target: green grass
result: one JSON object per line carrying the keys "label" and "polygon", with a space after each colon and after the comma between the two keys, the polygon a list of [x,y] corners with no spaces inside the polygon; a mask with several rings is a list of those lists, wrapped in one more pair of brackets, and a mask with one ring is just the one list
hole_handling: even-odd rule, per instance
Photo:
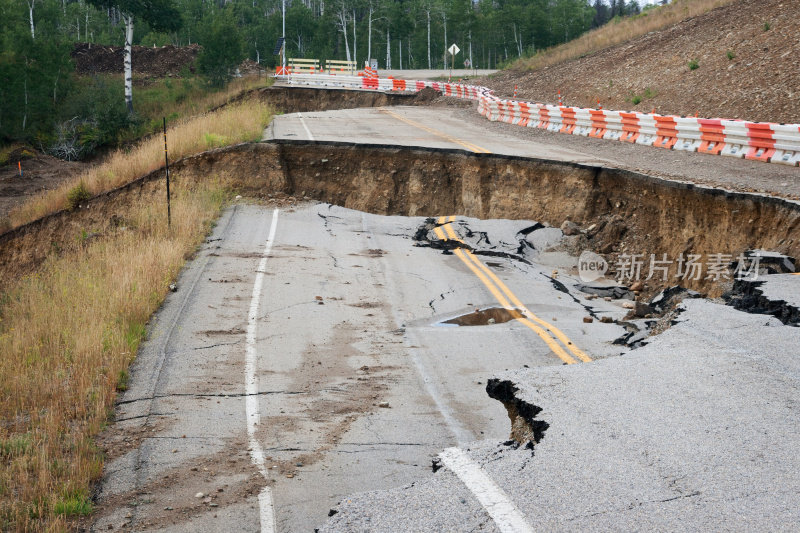
{"label": "green grass", "polygon": [[92,511],[92,504],[87,495],[85,490],[75,490],[70,493],[64,494],[54,503],[53,510],[56,515],[61,515],[67,517],[84,516],[89,515]]}
{"label": "green grass", "polygon": [[691,59],[688,64],[688,69],[689,67],[690,71],[693,71],[699,68],[699,62],[695,59]]}
{"label": "green grass", "polygon": [[6,439],[0,440],[0,454],[3,458],[8,459],[18,456],[24,455],[31,447],[31,438],[27,433],[22,435],[15,435]]}

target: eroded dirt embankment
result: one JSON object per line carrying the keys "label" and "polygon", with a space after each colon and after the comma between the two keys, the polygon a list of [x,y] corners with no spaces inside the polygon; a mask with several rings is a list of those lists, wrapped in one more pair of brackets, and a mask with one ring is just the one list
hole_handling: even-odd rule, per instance
{"label": "eroded dirt embankment", "polygon": [[[312,198],[354,209],[381,214],[428,216],[456,213],[479,218],[533,219],[559,227],[567,218],[589,230],[574,240],[577,253],[588,248],[608,255],[612,262],[619,253],[654,254],[674,259],[681,254],[737,254],[747,249],[762,248],[797,256],[800,250],[796,235],[800,225],[800,204],[771,197],[729,192],[666,181],[630,171],[489,154],[467,154],[458,150],[413,149],[333,143],[283,142],[240,145],[201,154],[176,162],[172,168],[179,184],[217,176],[228,179],[241,194],[256,196],[281,194]],[[84,232],[102,234],[114,215],[123,216],[132,200],[163,201],[163,172],[157,171],[126,186],[94,198],[84,208],[73,212],[60,212],[0,236],[0,271],[3,279],[33,270],[48,254],[75,245],[76,237]],[[686,281],[684,285],[719,296],[725,288],[702,279]]]}
{"label": "eroded dirt embankment", "polygon": [[441,94],[430,88],[425,89],[416,93],[388,93],[368,90],[358,91],[327,88],[271,86],[266,88],[255,89],[245,93],[224,105],[229,105],[241,100],[256,97],[278,109],[290,112],[307,112],[403,105],[426,105],[441,97]]}

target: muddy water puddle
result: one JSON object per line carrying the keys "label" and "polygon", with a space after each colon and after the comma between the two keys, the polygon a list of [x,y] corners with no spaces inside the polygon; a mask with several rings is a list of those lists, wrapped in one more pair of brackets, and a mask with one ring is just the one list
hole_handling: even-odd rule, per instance
{"label": "muddy water puddle", "polygon": [[514,309],[507,309],[500,307],[493,307],[491,308],[481,309],[443,321],[437,323],[436,326],[445,327],[474,326],[483,326],[499,324],[511,321],[523,317],[522,313],[518,310]]}

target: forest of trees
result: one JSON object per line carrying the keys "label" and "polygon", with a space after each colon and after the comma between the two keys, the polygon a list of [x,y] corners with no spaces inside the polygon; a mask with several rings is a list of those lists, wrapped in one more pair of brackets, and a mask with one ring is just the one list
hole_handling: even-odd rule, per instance
{"label": "forest of trees", "polygon": [[[276,39],[282,34],[282,0],[0,0],[0,141],[19,139],[29,140],[51,134],[56,124],[73,114],[99,112],[96,102],[75,98],[76,83],[69,57],[75,41],[121,46],[127,43],[147,46],[199,44],[205,48],[198,60],[201,72],[214,83],[220,83],[238,62],[246,57],[272,68],[279,59],[272,54]],[[477,68],[496,68],[511,60],[569,40],[616,17],[636,14],[642,8],[633,0],[473,0],[285,0],[287,56],[354,60],[361,64],[369,57],[378,59],[380,68],[440,68],[447,61],[445,50],[454,42],[462,49],[459,66],[468,58]]]}

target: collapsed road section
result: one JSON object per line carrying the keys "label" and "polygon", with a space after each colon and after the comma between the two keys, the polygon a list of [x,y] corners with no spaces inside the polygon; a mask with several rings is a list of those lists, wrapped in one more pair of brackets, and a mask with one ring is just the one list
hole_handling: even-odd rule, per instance
{"label": "collapsed road section", "polygon": [[[758,470],[759,480],[782,479],[792,495],[797,470],[783,443],[795,440],[791,429],[776,427],[792,414],[769,408],[768,402],[791,406],[797,372],[791,355],[795,330],[770,317],[750,315],[701,299],[680,299],[697,294],[672,288],[678,263],[647,282],[603,285],[596,280],[579,283],[578,255],[589,250],[607,263],[606,277],[617,278],[631,254],[662,256],[759,254],[781,264],[788,284],[797,254],[798,204],[789,200],[703,188],[603,166],[452,150],[286,140],[235,146],[180,160],[173,167],[177,187],[208,179],[222,179],[239,193],[268,202],[270,209],[240,205],[228,212],[178,284],[178,291],[151,325],[151,343],[140,355],[130,389],[118,408],[119,425],[106,442],[113,465],[101,496],[100,526],[128,524],[143,529],[258,528],[264,482],[271,488],[277,530],[316,528],[334,506],[328,530],[469,529],[492,531],[546,509],[545,526],[603,525],[601,518],[628,510],[632,527],[654,506],[684,505],[705,494],[694,520],[707,523],[715,502],[747,501],[749,517],[764,512],[791,519],[790,511],[731,486],[742,481],[734,466],[714,463],[711,451],[685,462],[682,436],[692,448],[730,437],[721,454],[742,465],[760,461],[759,445],[790,466],[787,474],[773,461]],[[135,203],[163,197],[160,171],[93,199],[76,211],[55,214],[0,236],[2,273],[28,272],[53,249],[74,245],[74,234],[89,227],[98,238]],[[258,400],[263,423],[252,426],[264,455],[261,473],[251,465],[244,414],[247,400]],[[241,363],[248,338],[262,355],[255,392],[245,388]],[[713,297],[746,289],[706,274],[683,284]],[[580,498],[582,481],[592,494],[580,508],[555,504],[559,467],[570,477],[571,502]],[[264,280],[263,309],[248,319],[256,269]],[[519,481],[527,468],[546,489],[534,504],[524,499],[533,488]],[[280,221],[266,271],[259,266],[264,237]],[[562,365],[553,345],[578,362],[578,349],[593,363]],[[429,460],[454,443],[463,450],[446,452],[434,477]],[[619,486],[629,474],[634,487],[624,495],[595,485]],[[762,438],[750,422],[769,410]],[[493,479],[490,493],[475,494],[474,482]],[[759,404],[749,393],[766,387],[774,393]],[[757,300],[784,290],[765,284]],[[705,460],[721,474],[699,475]],[[505,511],[497,516],[485,510],[492,501]],[[647,432],[665,418],[672,420],[655,434]],[[677,526],[668,520],[648,523],[655,528]],[[383,492],[425,478],[410,489]],[[378,491],[362,497],[347,495],[363,489]],[[764,358],[775,338],[776,355]],[[783,489],[764,481],[772,495]],[[743,350],[751,336],[760,342]],[[738,409],[720,416],[726,404]],[[649,414],[636,413],[638,401]]]}

